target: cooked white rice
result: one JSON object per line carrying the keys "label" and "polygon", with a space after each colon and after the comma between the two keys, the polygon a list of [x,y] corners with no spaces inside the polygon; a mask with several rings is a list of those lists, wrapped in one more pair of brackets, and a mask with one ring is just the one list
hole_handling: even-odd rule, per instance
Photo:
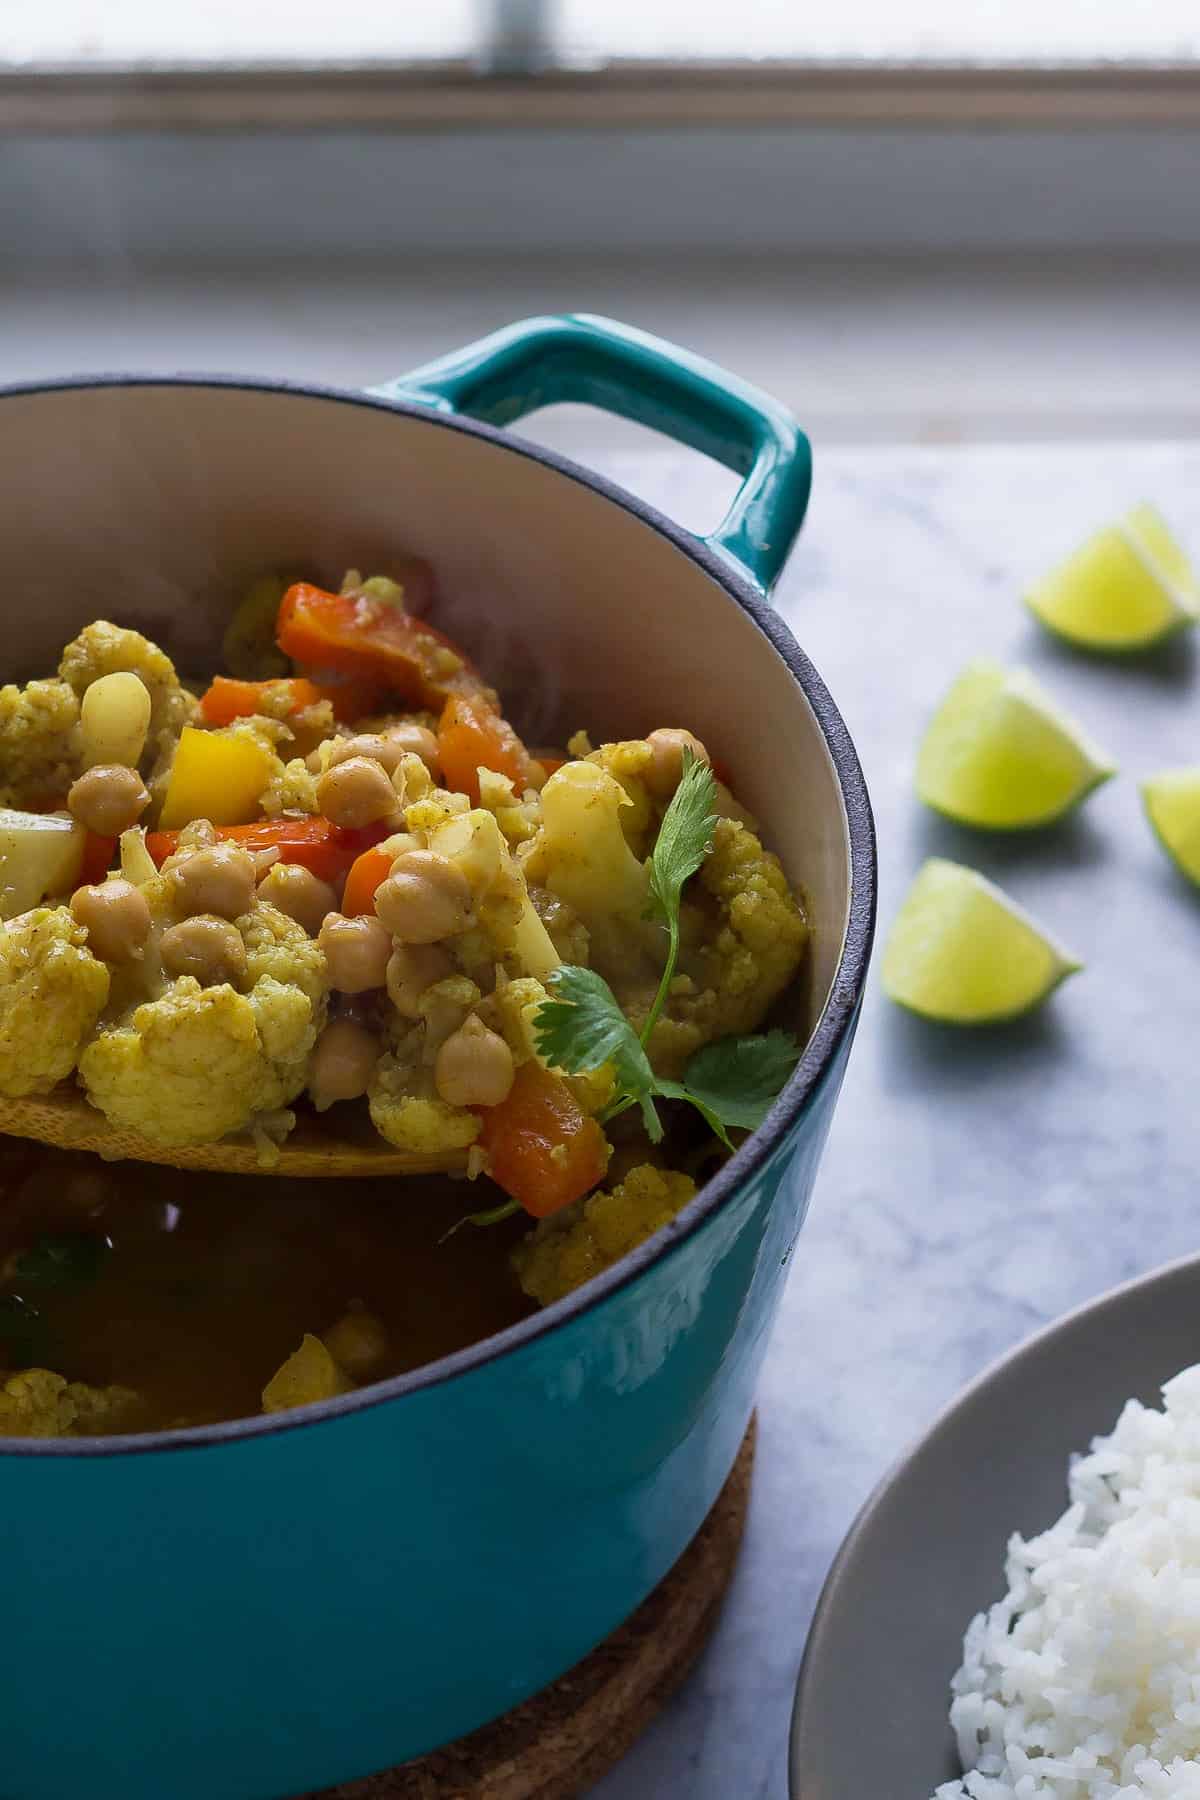
{"label": "cooked white rice", "polygon": [[1028,1542],[1014,1535],[1007,1550],[1007,1596],[972,1621],[964,1640],[964,1664],[954,1679],[951,1715],[966,1776],[936,1789],[939,1800],[1200,1800],[1200,1363],[1180,1373],[1164,1387],[1164,1413],[1128,1401],[1111,1436],[1099,1438],[1069,1471],[1070,1507],[1048,1531]]}

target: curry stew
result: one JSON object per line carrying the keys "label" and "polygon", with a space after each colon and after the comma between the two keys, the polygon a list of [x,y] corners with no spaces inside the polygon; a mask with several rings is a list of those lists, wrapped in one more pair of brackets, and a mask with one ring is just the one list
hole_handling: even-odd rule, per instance
{"label": "curry stew", "polygon": [[[764,1023],[802,966],[809,933],[803,905],[735,796],[736,775],[685,727],[648,721],[645,737],[594,745],[584,730],[553,747],[526,746],[469,656],[421,616],[436,602],[432,571],[409,559],[397,579],[348,574],[338,591],[264,577],[230,616],[223,672],[185,683],[164,651],[131,627],[100,619],[82,629],[47,677],[0,688],[0,1095],[11,1101],[64,1091],[149,1147],[167,1166],[113,1165],[0,1139],[0,1436],[105,1433],[207,1422],[331,1397],[473,1342],[589,1280],[673,1218],[708,1169],[762,1119],[800,1055],[799,1042]],[[304,1108],[469,1180],[280,1181],[270,1171]],[[232,1140],[254,1145],[262,1173],[249,1177],[186,1175],[170,1166],[172,1151]]]}

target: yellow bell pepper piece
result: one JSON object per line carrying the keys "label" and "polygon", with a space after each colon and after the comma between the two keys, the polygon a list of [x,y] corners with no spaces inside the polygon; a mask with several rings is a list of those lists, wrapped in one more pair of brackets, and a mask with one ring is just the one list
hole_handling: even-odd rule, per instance
{"label": "yellow bell pepper piece", "polygon": [[185,726],[181,735],[162,808],[160,827],[166,830],[178,829],[197,819],[206,819],[215,825],[246,824],[258,816],[260,797],[268,783],[276,760],[270,749],[246,732],[207,731]]}

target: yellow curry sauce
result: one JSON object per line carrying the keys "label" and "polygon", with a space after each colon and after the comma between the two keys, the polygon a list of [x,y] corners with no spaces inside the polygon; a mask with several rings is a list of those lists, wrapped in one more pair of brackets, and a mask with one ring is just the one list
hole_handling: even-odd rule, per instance
{"label": "yellow curry sauce", "polygon": [[[386,1346],[371,1379],[408,1371],[501,1330],[534,1310],[513,1276],[506,1254],[523,1233],[514,1220],[485,1231],[465,1229],[439,1240],[478,1192],[441,1178],[334,1182],[205,1175],[131,1163],[108,1165],[93,1158],[0,1137],[0,1390],[5,1361],[56,1370],[74,1382],[130,1388],[138,1395],[110,1429],[158,1429],[258,1414],[264,1387],[305,1335],[329,1330],[357,1301],[382,1325]],[[76,1263],[76,1272],[55,1266],[54,1245]]]}

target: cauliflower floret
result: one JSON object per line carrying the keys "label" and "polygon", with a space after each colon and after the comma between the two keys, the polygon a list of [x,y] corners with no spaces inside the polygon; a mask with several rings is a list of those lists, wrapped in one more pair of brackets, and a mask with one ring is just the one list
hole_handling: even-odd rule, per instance
{"label": "cauliflower floret", "polygon": [[482,1129],[477,1115],[469,1109],[451,1105],[437,1096],[432,1066],[425,1056],[426,1023],[413,1024],[395,1017],[388,1023],[392,1046],[377,1062],[368,1090],[368,1102],[371,1119],[379,1133],[391,1144],[414,1155],[438,1158],[463,1156]]}
{"label": "cauliflower floret", "polygon": [[62,680],[36,680],[23,688],[12,685],[0,686],[0,805],[21,809],[61,803],[79,770],[81,751],[79,699],[72,687]]}
{"label": "cauliflower floret", "polygon": [[541,820],[540,794],[531,788],[519,799],[511,780],[500,773],[479,767],[480,805],[493,814],[510,846],[515,846],[532,838]]}
{"label": "cauliflower floret", "polygon": [[656,808],[643,778],[654,757],[653,747],[644,738],[603,744],[586,759],[605,769],[624,789],[629,804],[621,808],[619,817],[625,836],[638,856],[645,857],[651,848],[661,808]]}
{"label": "cauliflower floret", "polygon": [[323,1025],[328,983],[324,953],[298,923],[264,900],[258,898],[251,910],[236,921],[246,949],[248,977],[252,986],[268,975],[279,984],[297,986],[312,1004],[318,1024]]}
{"label": "cauliflower floret", "polygon": [[259,801],[262,811],[272,818],[284,813],[315,814],[320,810],[316,790],[316,778],[303,758],[296,758],[284,763],[277,757],[275,767]]}
{"label": "cauliflower floret", "polygon": [[546,987],[533,977],[513,980],[498,980],[494,991],[480,1010],[485,1022],[505,1039],[517,1067],[537,1056],[534,1025],[535,1014],[548,998]]}
{"label": "cauliflower floret", "polygon": [[206,1143],[251,1127],[257,1114],[278,1112],[303,1089],[308,1061],[326,1013],[322,956],[299,927],[262,903],[238,923],[246,945],[252,987],[246,995],[225,984],[205,989],[190,975],[174,980],[160,998],[138,1006],[126,1023],[99,1033],[79,1059],[79,1074],[93,1103],[112,1121],[166,1146]]}
{"label": "cauliflower floret", "polygon": [[656,959],[661,967],[661,936],[644,918],[648,894],[648,873],[627,842],[619,813],[630,804],[622,784],[594,761],[569,762],[548,779],[541,793],[542,826],[521,861],[527,883],[546,888],[571,908],[588,932],[593,962],[607,977],[609,968],[628,968],[631,960]]}
{"label": "cauliflower floret", "polygon": [[[678,1075],[696,1049],[716,1038],[755,1030],[797,971],[807,946],[808,928],[803,911],[790,890],[780,864],[748,827],[736,819],[720,819],[714,829],[712,850],[701,867],[681,916],[682,947],[677,978],[649,1044],[653,1064],[661,1074]],[[651,999],[645,989],[632,995],[617,985],[618,996],[636,1026],[644,1019]]]}
{"label": "cauliflower floret", "polygon": [[[480,807],[446,819],[428,834],[428,848],[452,861],[466,878],[473,896],[474,925],[455,942],[454,950],[461,967],[476,980],[499,964],[509,974],[542,979],[560,963],[558,953],[531,901],[521,869],[512,856],[494,815]],[[409,808],[406,817],[410,818],[417,808]]]}
{"label": "cauliflower floret", "polygon": [[107,1003],[110,984],[109,969],[86,948],[87,936],[65,907],[35,909],[0,927],[0,1093],[12,1098],[47,1092],[73,1071],[80,1049]]}
{"label": "cauliflower floret", "polygon": [[[371,1119],[381,1136],[396,1147],[417,1156],[450,1157],[467,1150],[479,1136],[481,1125],[477,1115],[468,1109],[455,1107],[440,1099],[434,1090],[431,1077],[415,1074],[405,1063],[386,1053],[377,1065],[367,1094]],[[427,1091],[411,1092],[412,1084],[418,1083]]]}
{"label": "cauliflower floret", "polygon": [[125,1430],[139,1398],[132,1390],[117,1386],[98,1388],[67,1380],[62,1376],[42,1368],[30,1368],[0,1380],[0,1436],[39,1437],[98,1435]]}
{"label": "cauliflower floret", "polygon": [[139,632],[100,619],[87,626],[64,650],[59,667],[59,678],[70,685],[80,699],[93,681],[116,671],[128,671],[138,676],[151,696],[151,718],[140,766],[153,791],[163,783],[183,728],[196,718],[199,703],[180,683],[171,658]]}
{"label": "cauliflower floret", "polygon": [[687,1175],[646,1165],[635,1166],[618,1186],[597,1192],[559,1214],[542,1221],[513,1252],[513,1264],[524,1292],[545,1307],[610,1267],[670,1221],[696,1192],[695,1184]]}

